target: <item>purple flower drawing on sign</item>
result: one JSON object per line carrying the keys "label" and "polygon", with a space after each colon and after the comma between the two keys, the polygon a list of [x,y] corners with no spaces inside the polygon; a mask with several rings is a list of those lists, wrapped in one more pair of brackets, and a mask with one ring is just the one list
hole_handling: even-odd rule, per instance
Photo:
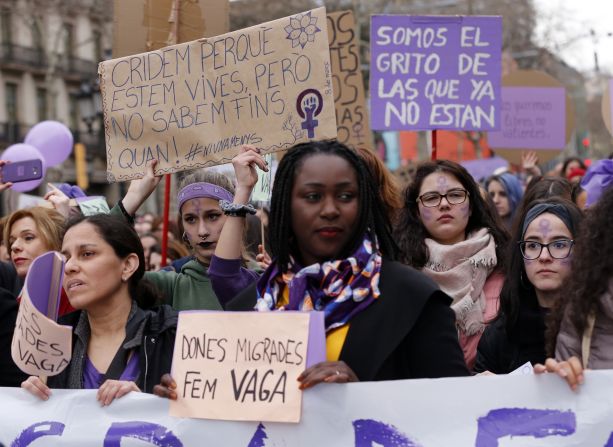
{"label": "purple flower drawing on sign", "polygon": [[317,22],[317,17],[311,16],[311,12],[303,14],[298,14],[290,18],[290,24],[284,28],[287,33],[287,39],[292,41],[292,49],[300,45],[303,50],[308,42],[314,42],[316,33],[322,30],[316,26]]}

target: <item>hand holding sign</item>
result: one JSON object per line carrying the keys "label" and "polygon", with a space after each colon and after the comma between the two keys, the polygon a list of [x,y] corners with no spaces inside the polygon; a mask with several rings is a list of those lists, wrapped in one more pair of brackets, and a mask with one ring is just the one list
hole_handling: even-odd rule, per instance
{"label": "hand holding sign", "polygon": [[308,365],[322,361],[325,356],[325,341],[322,312],[235,312],[229,313],[192,311],[180,313],[172,367],[172,378],[167,378],[157,389],[157,393],[166,397],[177,395],[177,400],[170,403],[171,416],[232,420],[295,422],[300,420],[302,396],[296,380]]}

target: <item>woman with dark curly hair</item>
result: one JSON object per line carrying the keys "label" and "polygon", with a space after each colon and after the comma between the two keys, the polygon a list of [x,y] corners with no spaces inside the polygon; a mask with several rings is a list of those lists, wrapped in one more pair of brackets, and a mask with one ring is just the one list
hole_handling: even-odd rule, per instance
{"label": "woman with dark curly hair", "polygon": [[437,283],[453,300],[452,307],[456,314],[456,324],[467,365],[472,368],[475,360],[477,345],[486,325],[496,315],[499,292],[504,278],[500,272],[508,236],[495,210],[487,204],[480,194],[478,186],[466,169],[456,163],[445,160],[423,163],[417,168],[414,179],[405,191],[405,206],[402,210],[396,232],[396,239],[402,252],[400,259],[407,264],[422,271]]}
{"label": "woman with dark curly hair", "polygon": [[562,320],[555,347],[555,358],[563,361],[575,355],[581,362],[584,368],[597,369],[613,369],[613,255],[613,238],[610,233],[613,226],[613,188],[609,188],[587,215],[577,239],[573,261],[573,274],[566,288],[567,292]]}
{"label": "woman with dark curly hair", "polygon": [[507,257],[509,261],[504,284],[500,296],[500,310],[497,318],[485,331],[479,343],[475,368],[475,372],[489,371],[496,374],[507,374],[528,362],[533,364],[545,362],[545,321],[551,307],[559,301],[564,281],[571,274],[570,259],[574,240],[583,216],[581,211],[571,202],[565,199],[551,198],[529,203],[519,216]]}

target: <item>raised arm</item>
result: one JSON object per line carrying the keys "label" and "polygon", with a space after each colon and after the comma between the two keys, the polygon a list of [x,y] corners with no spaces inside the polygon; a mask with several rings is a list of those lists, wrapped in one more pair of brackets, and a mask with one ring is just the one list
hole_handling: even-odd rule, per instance
{"label": "raised arm", "polygon": [[133,216],[144,202],[153,192],[161,181],[162,175],[155,175],[154,170],[158,160],[151,160],[147,165],[145,176],[143,178],[132,181],[125,196],[121,201],[125,210],[129,215]]}

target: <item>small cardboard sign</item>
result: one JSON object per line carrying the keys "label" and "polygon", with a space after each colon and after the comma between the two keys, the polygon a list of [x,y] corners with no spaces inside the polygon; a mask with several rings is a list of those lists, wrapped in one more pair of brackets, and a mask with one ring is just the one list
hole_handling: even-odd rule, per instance
{"label": "small cardboard sign", "polygon": [[[158,49],[170,45],[169,39],[176,37],[176,43],[187,42],[201,38],[223,34],[229,32],[229,5],[228,0],[200,0],[180,1],[179,7],[178,22],[174,8],[177,2],[173,0],[114,0],[113,47],[113,57],[116,58]],[[172,36],[175,25],[179,36]]]}
{"label": "small cardboard sign", "polygon": [[222,312],[188,311],[180,313],[172,366],[172,375],[177,384],[178,399],[170,403],[170,416],[243,421],[300,422],[302,392],[298,387],[296,379],[306,367],[325,360],[325,340],[323,312]]}
{"label": "small cardboard sign", "polygon": [[605,126],[608,130],[611,135],[613,135],[613,78],[608,83],[602,98],[602,115]]}
{"label": "small cardboard sign", "polygon": [[370,80],[372,128],[378,130],[497,130],[500,126],[500,105],[502,26],[502,17],[449,16],[373,15],[371,19],[371,75]]}
{"label": "small cardboard sign", "polygon": [[72,346],[72,327],[59,325],[55,322],[57,318],[62,287],[63,269],[64,262],[60,254],[56,252],[48,252],[35,259],[30,266],[22,292],[16,324],[11,346],[11,354],[14,362],[25,374],[40,376],[51,376],[56,375],[63,371],[70,362]]}
{"label": "small cardboard sign", "polygon": [[270,202],[271,198],[273,179],[273,161],[274,159],[273,154],[265,154],[264,158],[269,169],[267,172],[257,168],[258,180],[252,193],[251,200],[258,202]]}
{"label": "small cardboard sign", "polygon": [[566,92],[564,88],[558,87],[502,87],[502,110],[501,131],[488,133],[488,142],[491,148],[547,149],[560,151],[566,146],[566,106]]}
{"label": "small cardboard sign", "polygon": [[148,160],[157,159],[156,174],[164,174],[230,162],[243,144],[252,144],[267,152],[286,150],[297,143],[337,137],[325,9],[319,8],[213,38],[204,38],[154,51],[103,62],[99,65],[107,147],[107,178],[112,182],[143,177]]}
{"label": "small cardboard sign", "polygon": [[88,216],[99,214],[110,214],[110,209],[106,200],[105,196],[89,196],[85,197],[76,198],[76,202],[78,205],[83,215]]}
{"label": "small cardboard sign", "polygon": [[360,56],[360,44],[356,30],[356,22],[353,12],[349,10],[329,13],[327,15],[329,45],[337,125],[338,141],[354,148],[359,147],[373,148],[368,115],[368,111],[366,106]]}

